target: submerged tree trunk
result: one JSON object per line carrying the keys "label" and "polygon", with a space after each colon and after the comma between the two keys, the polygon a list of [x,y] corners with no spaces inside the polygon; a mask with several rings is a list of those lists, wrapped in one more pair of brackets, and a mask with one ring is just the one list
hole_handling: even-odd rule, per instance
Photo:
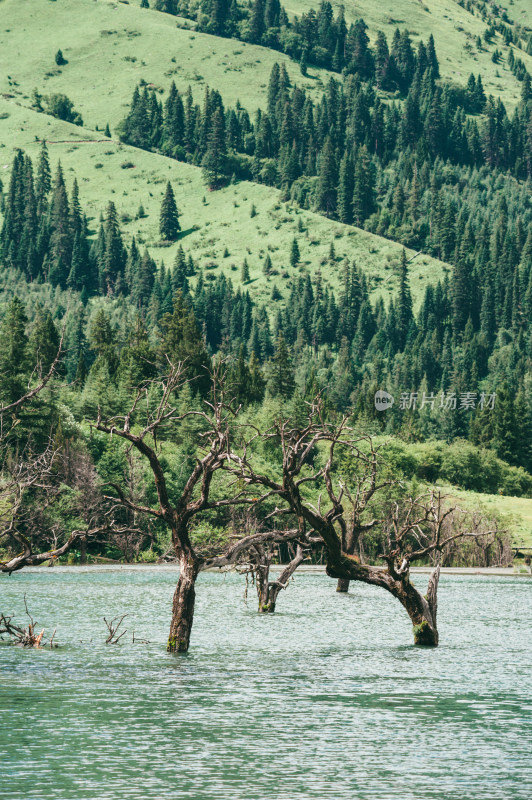
{"label": "submerged tree trunk", "polygon": [[264,551],[263,547],[255,547],[257,558],[255,571],[257,591],[259,603],[258,608],[258,613],[274,613],[276,605],[277,598],[281,590],[286,588],[290,578],[305,558],[302,547],[298,544],[295,556],[281,572],[277,581],[269,581],[269,573],[271,561],[270,555]]}
{"label": "submerged tree trunk", "polygon": [[331,563],[327,564],[327,574],[333,578],[337,578],[339,582],[352,580],[383,587],[400,601],[412,621],[414,638],[414,645],[437,646],[439,637],[437,627],[437,593],[440,571],[440,566],[436,567],[430,577],[426,596],[422,595],[410,582],[409,571],[401,572],[387,568],[360,564],[351,557],[345,557],[341,554],[339,559],[340,563],[336,566]]}
{"label": "submerged tree trunk", "polygon": [[437,593],[440,571],[440,566],[437,566],[430,577],[426,596],[424,596],[413,587],[408,578],[405,583],[404,590],[397,595],[409,615],[413,625],[414,644],[425,646],[437,646],[439,639],[437,624]]}
{"label": "submerged tree trunk", "polygon": [[339,578],[337,584],[337,586],[336,591],[340,593],[346,593],[349,591],[350,579],[343,578]]}
{"label": "submerged tree trunk", "polygon": [[200,562],[189,555],[180,557],[180,575],[173,598],[172,617],[167,647],[167,652],[187,652],[189,648],[190,638],[193,621],[195,600],[195,584],[200,566]]}

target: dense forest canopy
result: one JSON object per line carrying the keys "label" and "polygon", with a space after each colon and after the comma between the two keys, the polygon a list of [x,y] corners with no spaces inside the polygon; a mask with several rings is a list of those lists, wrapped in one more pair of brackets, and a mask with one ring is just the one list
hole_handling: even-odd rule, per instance
{"label": "dense forest canopy", "polygon": [[[118,132],[125,143],[200,167],[208,190],[247,179],[280,189],[285,200],[348,225],[355,225],[441,259],[446,265],[444,279],[427,288],[419,309],[413,306],[407,250],[393,266],[399,289],[388,304],[370,290],[363,263],[339,260],[331,240],[328,259],[312,277],[301,260],[298,235],[306,232],[302,221],[287,253],[265,258],[261,269],[271,282],[271,296],[266,305],[252,298],[248,260],[244,258],[239,281],[202,269],[183,239],[173,263],[157,263],[152,252],[124,234],[115,200],[109,200],[99,220],[86,215],[77,177],[67,181],[60,162],[52,163],[45,142],[36,160],[17,149],[2,196],[1,260],[4,295],[0,333],[1,404],[13,403],[52,364],[62,339],[59,370],[33,404],[23,409],[7,439],[7,455],[26,447],[43,452],[52,438],[66,454],[66,473],[58,472],[58,485],[69,487],[68,502],[41,512],[44,539],[57,525],[66,536],[102,495],[101,481],[126,479],[153,494],[151,479],[120,444],[103,438],[88,426],[99,416],[120,415],[142,382],[160,379],[170,361],[185,363],[191,381],[179,394],[180,409],[199,409],[210,393],[207,373],[213,358],[224,361],[234,397],[248,415],[271,420],[282,407],[297,416],[319,393],[331,418],[347,413],[353,424],[400,437],[391,456],[398,474],[413,481],[447,481],[468,489],[519,495],[532,493],[532,328],[532,205],[532,93],[529,73],[515,57],[512,68],[521,85],[521,98],[510,115],[501,100],[485,94],[479,74],[460,86],[441,78],[436,45],[432,36],[414,46],[406,29],[370,42],[363,19],[347,26],[341,9],[335,20],[329,3],[290,21],[279,3],[257,1],[249,8],[215,2],[186,10],[209,33],[257,42],[300,60],[303,76],[310,63],[333,70],[319,98],[290,81],[284,64],[272,66],[264,107],[251,114],[240,104],[227,108],[218,89],[207,87],[201,99],[172,82],[162,101],[156,88],[138,85]],[[171,183],[167,183],[159,220],[161,244],[180,240],[180,213]],[[179,486],[177,464],[195,457],[194,427],[165,443],[168,472]],[[128,558],[141,551],[161,553],[166,547],[164,525],[119,540]],[[384,414],[374,406],[376,390],[385,388],[396,400]],[[216,513],[205,523],[213,535],[227,527],[230,518]],[[184,14],[181,4],[155,3],[156,10]],[[340,288],[334,292],[327,276],[332,268],[341,272]]]}

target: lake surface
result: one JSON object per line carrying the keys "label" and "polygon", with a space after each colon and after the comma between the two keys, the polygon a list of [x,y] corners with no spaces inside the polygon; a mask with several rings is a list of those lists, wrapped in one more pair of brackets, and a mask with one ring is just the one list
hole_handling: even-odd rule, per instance
{"label": "lake surface", "polygon": [[[34,618],[50,633],[56,626],[59,649],[38,651],[0,645],[0,796],[5,800],[165,800],[169,798],[236,800],[359,800],[483,800],[530,799],[532,795],[532,648],[531,615],[532,581],[526,578],[442,576],[439,597],[441,647],[431,651],[413,647],[410,622],[398,602],[381,590],[356,584],[348,596],[335,594],[335,582],[323,575],[302,574],[279,598],[275,616],[259,616],[251,589],[247,607],[243,601],[244,579],[235,575],[204,574],[198,581],[196,613],[190,654],[169,656],[165,651],[171,599],[178,571],[153,568],[60,568],[31,570],[0,578],[0,608],[22,620],[24,591]],[[104,644],[107,632],[102,618],[128,612],[127,633],[116,647]],[[132,631],[151,643],[132,643]],[[427,576],[415,576],[422,586]]]}

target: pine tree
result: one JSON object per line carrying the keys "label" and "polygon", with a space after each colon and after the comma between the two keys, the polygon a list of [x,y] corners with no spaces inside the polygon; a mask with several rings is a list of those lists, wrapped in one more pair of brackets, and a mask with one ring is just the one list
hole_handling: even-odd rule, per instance
{"label": "pine tree", "polygon": [[353,220],[353,204],[354,182],[354,170],[352,157],[350,152],[346,151],[340,163],[338,191],[338,216],[341,222],[348,224],[352,224]]}
{"label": "pine tree", "polygon": [[432,33],[431,33],[428,40],[427,47],[427,56],[429,65],[432,70],[433,77],[436,79],[440,77],[439,65],[436,53],[434,39]]}
{"label": "pine tree", "polygon": [[299,63],[301,75],[305,77],[308,72],[308,48],[305,44],[301,49],[301,54]]}
{"label": "pine tree", "polygon": [[249,363],[249,382],[248,401],[252,403],[257,403],[262,402],[264,396],[265,384],[265,379],[257,356],[255,352],[252,352]]}
{"label": "pine tree", "polygon": [[297,240],[295,237],[292,241],[290,255],[290,263],[293,268],[295,268],[299,265],[300,259],[300,252]]}
{"label": "pine tree", "polygon": [[221,181],[226,175],[226,156],[225,125],[224,116],[222,111],[219,107],[215,112],[212,120],[208,137],[208,141],[207,150],[202,161],[203,171],[204,178],[210,189],[215,189],[219,187]]}
{"label": "pine tree", "polygon": [[118,292],[122,289],[122,285],[126,258],[118,221],[117,211],[113,202],[109,202],[106,212],[106,217],[99,238],[99,251],[98,255],[100,288],[103,292],[109,293],[113,291]]}
{"label": "pine tree", "polygon": [[492,445],[499,457],[511,464],[519,465],[520,460],[519,454],[521,449],[520,432],[520,425],[516,412],[514,395],[506,382],[497,390],[493,415],[493,427],[494,433]]}
{"label": "pine tree", "polygon": [[48,371],[57,354],[59,347],[59,335],[50,312],[45,312],[41,309],[39,309],[29,341],[29,346],[32,356],[32,362],[36,364],[39,371],[42,375]]}
{"label": "pine tree", "polygon": [[361,227],[366,219],[372,214],[375,208],[375,180],[374,169],[365,144],[358,151],[356,159],[353,186],[353,210],[354,220],[357,225]]}
{"label": "pine tree", "polygon": [[251,10],[249,22],[249,39],[252,44],[260,44],[265,30],[265,5],[264,0],[253,0],[253,4]]}
{"label": "pine tree", "polygon": [[246,257],[242,265],[241,274],[241,282],[245,284],[249,282],[250,280],[250,276],[249,267]]}
{"label": "pine tree", "polygon": [[193,391],[205,396],[210,389],[209,369],[209,361],[204,342],[194,312],[179,289],[174,298],[173,309],[172,313],[165,314],[161,322],[162,335],[159,350],[159,359],[163,368],[167,361],[167,356],[175,364],[182,361],[186,366],[186,373],[191,378]]}
{"label": "pine tree", "polygon": [[282,333],[279,333],[276,342],[275,353],[270,366],[270,374],[268,386],[273,396],[280,396],[286,399],[290,398],[293,394],[295,387],[293,366],[291,361],[286,343]]}
{"label": "pine tree", "polygon": [[316,200],[318,208],[326,213],[327,217],[335,216],[336,210],[338,175],[336,165],[336,159],[333,146],[330,138],[328,137],[321,152],[319,162],[319,173]]}
{"label": "pine tree", "polygon": [[412,302],[408,277],[408,269],[406,252],[403,248],[402,253],[400,267],[400,279],[399,294],[397,302],[396,315],[396,323],[400,349],[404,348],[411,325],[413,321]]}
{"label": "pine tree", "polygon": [[47,196],[51,190],[51,172],[49,164],[48,150],[45,141],[43,141],[41,147],[37,169],[35,190],[36,188],[37,212],[38,215],[44,214],[46,210],[46,202]]}
{"label": "pine tree", "polygon": [[0,326],[0,402],[4,405],[12,403],[21,397],[27,388],[27,372],[29,364],[28,345],[28,338],[25,331],[27,319],[23,305],[19,298],[15,296],[8,305]]}
{"label": "pine tree", "polygon": [[175,241],[178,237],[180,229],[179,216],[174,194],[170,181],[168,180],[164,197],[161,205],[159,227],[161,238],[165,241]]}
{"label": "pine tree", "polygon": [[107,365],[108,374],[113,377],[118,364],[117,349],[117,333],[111,324],[109,317],[104,309],[100,308],[93,317],[91,321],[89,333],[89,339],[90,347],[96,355],[96,360]]}
{"label": "pine tree", "polygon": [[48,279],[52,285],[59,285],[63,288],[66,287],[68,276],[70,272],[70,267],[73,243],[73,233],[71,228],[70,219],[69,201],[64,181],[61,164],[59,161],[57,168],[51,204],[50,215],[51,225],[50,248],[51,265],[48,275]]}

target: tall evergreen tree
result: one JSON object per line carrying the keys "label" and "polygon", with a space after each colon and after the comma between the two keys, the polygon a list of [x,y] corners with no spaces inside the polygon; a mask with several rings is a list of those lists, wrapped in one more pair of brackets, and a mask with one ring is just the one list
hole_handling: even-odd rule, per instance
{"label": "tall evergreen tree", "polygon": [[170,181],[168,181],[162,203],[160,213],[159,227],[161,238],[167,241],[173,241],[177,239],[180,231],[179,216],[174,194]]}
{"label": "tall evergreen tree", "polygon": [[282,333],[278,333],[275,349],[275,353],[270,366],[270,374],[268,386],[273,396],[280,396],[286,399],[290,398],[294,392],[295,386],[293,366],[285,340]]}
{"label": "tall evergreen tree", "polygon": [[210,189],[214,189],[218,188],[222,180],[226,175],[226,153],[225,130],[225,123],[222,110],[219,107],[214,114],[210,127],[207,150],[202,162],[204,178]]}
{"label": "tall evergreen tree", "polygon": [[401,256],[399,292],[396,309],[396,321],[399,344],[401,348],[404,348],[411,325],[413,321],[412,301],[408,277],[408,268],[406,252],[403,248]]}

